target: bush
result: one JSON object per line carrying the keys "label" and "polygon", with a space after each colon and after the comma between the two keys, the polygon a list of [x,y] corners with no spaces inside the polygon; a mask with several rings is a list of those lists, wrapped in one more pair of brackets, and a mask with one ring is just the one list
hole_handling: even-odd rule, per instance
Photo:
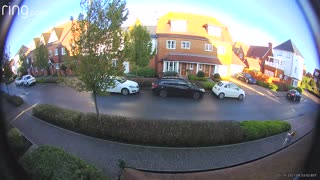
{"label": "bush", "polygon": [[8,131],[7,135],[9,146],[14,150],[12,151],[15,158],[18,159],[29,149],[32,144],[30,141],[25,138],[17,128],[12,128]]}
{"label": "bush", "polygon": [[10,103],[16,106],[17,107],[21,106],[24,102],[24,101],[21,97],[14,95],[10,95],[6,93],[3,92],[1,93],[2,97],[3,97]]}
{"label": "bush", "polygon": [[138,74],[138,76],[141,76],[147,78],[151,78],[155,77],[155,73],[156,74],[154,69],[152,68],[147,67],[139,69]]}
{"label": "bush", "polygon": [[221,77],[219,73],[215,73],[213,76],[213,81],[217,82],[221,81]]}
{"label": "bush", "polygon": [[192,81],[207,81],[207,78],[203,77],[199,77],[194,75],[188,75],[188,79]]}
{"label": "bush", "polygon": [[[99,138],[127,143],[147,145],[181,147],[210,146],[237,143],[247,141],[247,136],[252,137],[249,135],[244,134],[247,129],[242,127],[241,123],[234,121],[194,121],[188,120],[184,121],[174,120],[151,120],[135,119],[119,116],[101,115],[101,121],[98,121],[97,115],[94,113],[84,113],[63,109],[59,107],[51,105],[38,105],[33,108],[33,115],[48,122],[80,133]],[[60,115],[53,115],[53,112]]]}
{"label": "bush", "polygon": [[205,81],[207,82],[202,82],[202,87],[207,90],[212,90],[212,88],[216,83],[217,82]]}
{"label": "bush", "polygon": [[198,77],[204,77],[204,75],[205,75],[203,71],[198,71],[197,76]]}
{"label": "bush", "polygon": [[156,78],[127,78],[130,80],[137,82],[139,85],[139,87],[150,87],[152,86],[152,82],[156,81],[158,79]]}
{"label": "bush", "polygon": [[102,172],[90,164],[87,163],[79,158],[68,153],[63,150],[63,149],[50,146],[40,146],[40,147],[22,157],[21,162],[20,160],[22,166],[31,177],[33,179],[72,179],[76,180],[81,179],[106,179]]}
{"label": "bush", "polygon": [[57,83],[58,81],[58,77],[54,76],[50,76],[46,77],[36,77],[36,82],[39,83]]}
{"label": "bush", "polygon": [[288,131],[291,129],[291,125],[287,122],[276,120],[272,121],[244,121],[240,122],[241,125],[245,132],[245,139],[250,140],[254,140],[278,134]]}
{"label": "bush", "polygon": [[276,84],[265,82],[261,80],[257,80],[256,84],[257,82],[257,86],[258,85],[272,90],[275,91],[279,88],[278,87]]}
{"label": "bush", "polygon": [[178,73],[175,71],[166,71],[168,72],[164,72],[163,75],[164,76],[178,76]]}
{"label": "bush", "polygon": [[66,65],[64,64],[63,63],[60,67],[61,70],[64,71],[67,69]]}

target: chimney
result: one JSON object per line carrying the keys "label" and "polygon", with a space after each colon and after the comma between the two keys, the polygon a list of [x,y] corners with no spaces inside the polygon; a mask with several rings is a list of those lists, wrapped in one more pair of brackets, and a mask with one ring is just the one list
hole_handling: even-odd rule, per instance
{"label": "chimney", "polygon": [[273,50],[272,49],[272,43],[270,41],[268,44],[269,49]]}

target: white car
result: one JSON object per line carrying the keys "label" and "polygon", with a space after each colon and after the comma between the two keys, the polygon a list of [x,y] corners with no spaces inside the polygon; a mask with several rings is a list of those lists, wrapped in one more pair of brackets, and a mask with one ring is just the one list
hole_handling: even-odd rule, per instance
{"label": "white car", "polygon": [[245,94],[244,90],[243,90],[235,84],[231,82],[225,81],[220,81],[222,82],[218,82],[212,89],[212,92],[217,95],[220,99],[224,99],[222,98],[227,97],[238,98],[239,100],[243,100],[245,98]]}
{"label": "white car", "polygon": [[22,85],[23,83],[22,77],[17,77],[15,80],[15,85],[18,86]]}
{"label": "white car", "polygon": [[130,80],[128,80],[122,77],[116,77],[114,78],[110,79],[114,81],[114,87],[108,87],[106,91],[110,93],[120,93],[124,95],[127,95],[139,92],[139,87],[138,83]]}
{"label": "white car", "polygon": [[26,75],[22,77],[22,84],[26,86],[30,86],[32,83],[36,83],[36,79],[31,75]]}

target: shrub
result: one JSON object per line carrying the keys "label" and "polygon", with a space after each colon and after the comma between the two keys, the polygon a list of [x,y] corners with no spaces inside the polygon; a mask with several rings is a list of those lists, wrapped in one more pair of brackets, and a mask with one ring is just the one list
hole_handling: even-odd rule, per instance
{"label": "shrub", "polygon": [[150,87],[152,86],[152,82],[156,81],[158,79],[156,78],[127,78],[130,80],[137,82],[139,85],[139,87]]}
{"label": "shrub", "polygon": [[215,73],[213,76],[213,81],[217,82],[221,81],[221,77],[219,73]]}
{"label": "shrub", "polygon": [[207,78],[203,77],[199,77],[194,75],[188,75],[188,79],[192,81],[207,81]]}
{"label": "shrub", "polygon": [[278,134],[288,131],[291,129],[291,125],[287,122],[276,120],[272,121],[244,121],[240,122],[241,125],[244,130],[245,134],[245,138],[248,140],[254,140]]}
{"label": "shrub", "polygon": [[8,132],[7,134],[8,142],[10,146],[13,150],[12,152],[13,152],[15,158],[18,159],[28,150],[31,145],[32,145],[30,141],[25,138],[17,128],[11,128]]}
{"label": "shrub", "polygon": [[147,78],[151,78],[155,77],[155,73],[156,74],[154,69],[152,68],[147,67],[139,69],[138,74],[138,76],[141,76]]}
{"label": "shrub", "polygon": [[102,172],[86,162],[77,157],[70,154],[64,151],[63,149],[50,146],[40,146],[40,147],[22,157],[21,162],[20,160],[22,166],[30,176],[34,179],[73,179],[75,180],[80,179],[106,179]]}
{"label": "shrub", "polygon": [[66,65],[64,64],[63,63],[60,67],[61,70],[64,71],[67,69]]}
{"label": "shrub", "polygon": [[164,72],[163,75],[164,76],[178,76],[178,73],[175,71],[166,71],[168,72]]}
{"label": "shrub", "polygon": [[217,82],[205,81],[207,82],[202,82],[202,87],[207,90],[211,90],[212,88],[216,83]]}
{"label": "shrub", "polygon": [[57,83],[58,81],[58,77],[54,76],[50,77],[52,76],[47,76],[49,77],[36,77],[36,82],[39,83]]}
{"label": "shrub", "polygon": [[[98,121],[97,115],[94,113],[84,113],[63,109],[59,107],[51,105],[37,105],[33,110],[34,116],[64,128],[91,136],[104,139],[123,142],[127,143],[147,145],[183,147],[208,146],[228,144],[241,142],[270,135],[281,132],[272,126],[274,122],[262,126],[267,128],[268,133],[260,133],[264,131],[259,128],[261,122],[253,123],[253,125],[244,123],[242,124],[235,121],[192,121],[188,120],[184,121],[166,120],[135,119],[119,116],[101,115],[101,121]],[[281,123],[281,130],[287,130],[289,127],[283,128]],[[59,115],[54,115],[52,112],[54,112]],[[254,134],[257,130],[258,134]]]}
{"label": "shrub", "polygon": [[198,71],[197,76],[198,77],[204,77],[205,75],[203,71]]}
{"label": "shrub", "polygon": [[17,107],[21,106],[24,102],[24,100],[19,96],[14,95],[10,95],[6,93],[2,92],[2,97],[3,97],[10,103],[16,106]]}

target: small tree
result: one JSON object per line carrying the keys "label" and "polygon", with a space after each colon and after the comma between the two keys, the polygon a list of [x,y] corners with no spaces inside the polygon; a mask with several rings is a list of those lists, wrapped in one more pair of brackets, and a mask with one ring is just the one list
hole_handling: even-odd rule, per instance
{"label": "small tree", "polygon": [[126,33],[125,38],[125,48],[126,58],[129,62],[133,63],[136,67],[136,76],[139,71],[140,68],[144,68],[145,67],[149,64],[150,60],[155,54],[155,50],[152,49],[152,45],[151,38],[150,34],[146,28],[147,27],[141,26],[140,20],[137,20],[134,26],[129,28],[129,32]]}
{"label": "small tree", "polygon": [[40,45],[36,47],[35,52],[35,63],[36,67],[40,68],[39,69],[47,71],[48,65],[49,56],[49,52],[45,45],[44,44],[40,44]]}
{"label": "small tree", "polygon": [[13,75],[13,73],[11,69],[9,58],[10,58],[9,51],[6,49],[5,49],[2,55],[1,64],[1,66],[2,70],[1,68],[2,73],[0,74],[4,76],[4,80],[3,78],[5,84],[6,84],[7,91],[9,94],[9,90],[8,85]]}
{"label": "small tree", "polygon": [[17,74],[22,76],[27,74],[28,66],[27,62],[26,61],[26,56],[24,55],[20,55],[19,60],[19,62],[18,62],[20,66],[17,71]]}
{"label": "small tree", "polygon": [[76,73],[82,83],[81,89],[88,91],[92,91],[93,95],[96,112],[100,121],[99,109],[97,103],[97,94],[104,93],[104,91],[107,87],[114,86],[113,81],[107,81],[116,76],[122,75],[124,70],[123,63],[123,52],[120,48],[123,42],[121,26],[123,22],[127,19],[128,12],[126,8],[126,2],[119,0],[83,0],[80,4],[85,11],[85,15],[80,14],[76,22],[73,22],[72,31],[73,37],[71,40],[70,44],[72,48],[72,53],[78,62],[77,64]]}

